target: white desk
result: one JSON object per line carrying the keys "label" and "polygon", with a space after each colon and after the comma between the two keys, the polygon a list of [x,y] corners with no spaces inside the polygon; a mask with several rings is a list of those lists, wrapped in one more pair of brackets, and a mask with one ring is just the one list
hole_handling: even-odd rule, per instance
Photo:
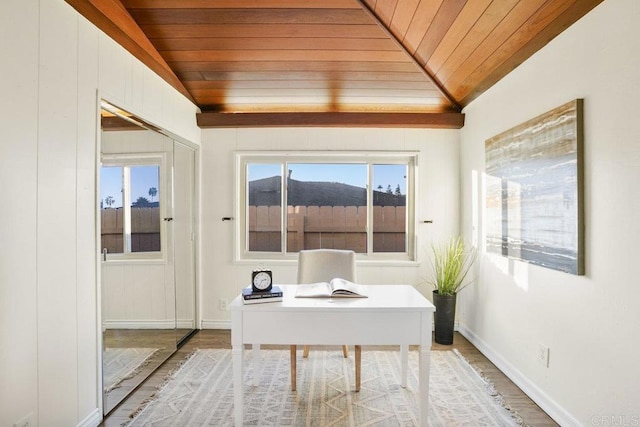
{"label": "white desk", "polygon": [[419,363],[420,425],[427,425],[430,352],[434,306],[410,285],[369,285],[369,298],[295,298],[296,285],[278,285],[284,290],[283,302],[244,305],[239,295],[230,304],[232,327],[232,344],[234,387],[234,414],[236,426],[243,426],[243,354],[244,344],[254,344],[254,385],[257,385],[260,365],[259,348],[260,344],[359,345],[400,345],[402,354],[402,386],[406,387],[408,345],[420,345]]}

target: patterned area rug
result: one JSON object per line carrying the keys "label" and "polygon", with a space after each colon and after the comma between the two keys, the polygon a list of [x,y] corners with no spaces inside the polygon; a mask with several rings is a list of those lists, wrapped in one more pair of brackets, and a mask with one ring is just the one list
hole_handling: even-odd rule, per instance
{"label": "patterned area rug", "polygon": [[122,382],[135,376],[139,371],[160,349],[154,348],[107,348],[103,355],[103,380],[105,393],[108,393],[121,385]]}
{"label": "patterned area rug", "polygon": [[[312,351],[308,359],[299,358],[297,392],[290,391],[289,368],[289,352],[282,350],[266,350],[261,352],[263,359],[263,367],[258,388],[252,385],[251,351],[245,351],[244,391],[245,413],[244,425],[261,426],[418,426],[417,386],[418,354],[414,350],[409,353],[409,368],[408,388],[400,387],[400,356],[398,351],[362,351],[362,389],[358,394],[353,390],[355,379],[353,356],[345,360],[340,351]],[[131,422],[128,426],[233,426],[233,411],[232,359],[230,350],[198,350],[173,375]],[[514,426],[519,424],[518,417],[505,409],[493,389],[456,351],[433,351],[431,355],[429,426]]]}

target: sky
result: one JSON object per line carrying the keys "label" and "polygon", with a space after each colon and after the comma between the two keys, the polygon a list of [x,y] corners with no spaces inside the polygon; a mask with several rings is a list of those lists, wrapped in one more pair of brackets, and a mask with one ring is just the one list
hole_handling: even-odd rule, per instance
{"label": "sky", "polygon": [[[288,167],[292,172],[291,178],[300,181],[323,182],[336,182],[365,188],[367,183],[367,164],[315,164],[289,163]],[[374,190],[381,186],[384,192],[390,184],[393,192],[399,184],[402,195],[406,193],[406,165],[398,164],[389,165],[375,164],[373,171],[373,178]],[[280,175],[280,164],[249,164],[249,181]]]}
{"label": "sky", "polygon": [[[323,182],[336,182],[365,188],[367,181],[367,164],[315,164],[291,163],[287,165],[292,171],[292,178],[300,181]],[[143,196],[151,202],[160,200],[160,189],[158,175],[159,166],[131,166],[132,202]],[[393,192],[399,184],[402,195],[406,193],[406,165],[398,164],[389,165],[375,164],[373,170],[374,190],[381,186],[385,192],[390,185]],[[101,199],[105,207],[104,201],[107,196],[112,196],[116,201],[110,206],[113,208],[122,207],[122,167],[116,166],[101,167]],[[280,175],[280,163],[276,164],[249,164],[249,181]],[[159,191],[154,198],[149,196],[149,190],[153,186]]]}
{"label": "sky", "polygon": [[[144,197],[151,202],[155,202],[159,200],[160,194],[159,177],[159,166],[131,166],[131,177],[132,201],[136,201],[140,197]],[[113,167],[101,167],[101,192],[100,197],[104,204],[103,206],[107,207],[104,201],[107,196],[112,196],[116,201],[110,206],[113,208],[122,207],[122,167],[115,166]],[[152,198],[149,194],[149,189],[154,186],[157,190],[156,196]]]}

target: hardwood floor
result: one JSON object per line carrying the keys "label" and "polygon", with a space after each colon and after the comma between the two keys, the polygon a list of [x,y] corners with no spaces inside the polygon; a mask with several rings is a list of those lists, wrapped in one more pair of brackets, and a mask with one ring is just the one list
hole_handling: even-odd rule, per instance
{"label": "hardwood floor", "polygon": [[[473,366],[480,370],[486,378],[494,384],[496,390],[503,396],[506,403],[521,416],[525,424],[533,427],[542,426],[554,426],[558,425],[467,340],[461,335],[456,332],[453,345],[449,346],[433,343],[432,350],[437,351],[457,349],[469,362]],[[107,427],[119,426],[131,419],[128,417],[147,399],[155,392],[157,388],[174,369],[178,366],[181,361],[195,349],[214,348],[230,348],[230,330],[202,330],[193,335],[182,347],[161,366],[132,394],[105,419],[101,425]],[[369,346],[363,346],[363,351],[383,349]],[[289,349],[281,346],[264,346],[264,348],[276,348]],[[336,347],[336,351],[340,351],[340,347]]]}

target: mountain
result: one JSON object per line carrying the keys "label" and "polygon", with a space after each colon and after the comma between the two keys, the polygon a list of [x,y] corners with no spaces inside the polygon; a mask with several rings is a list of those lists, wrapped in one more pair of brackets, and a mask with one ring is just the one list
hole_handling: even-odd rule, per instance
{"label": "mountain", "polygon": [[[300,181],[288,178],[288,206],[366,206],[366,189],[364,188],[336,182],[316,182]],[[249,206],[280,206],[281,194],[281,179],[278,175],[249,182]],[[374,190],[373,194],[374,200],[374,206],[404,206],[406,202],[405,195],[397,195]]]}

